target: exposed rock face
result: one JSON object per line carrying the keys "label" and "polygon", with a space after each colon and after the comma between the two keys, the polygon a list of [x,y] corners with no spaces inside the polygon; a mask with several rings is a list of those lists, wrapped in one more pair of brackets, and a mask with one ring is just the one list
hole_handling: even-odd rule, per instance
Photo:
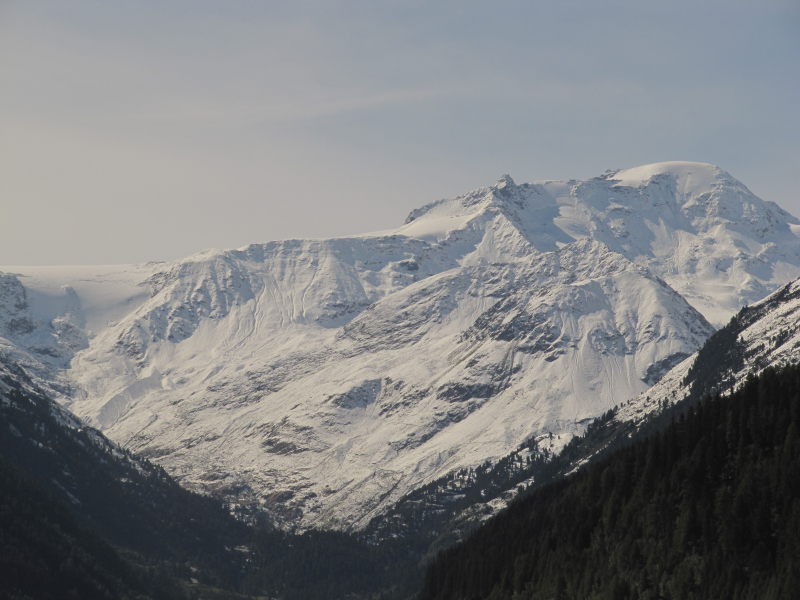
{"label": "exposed rock face", "polygon": [[30,317],[26,291],[17,278],[12,275],[0,273],[0,335],[7,338],[12,338],[33,332],[34,327]]}

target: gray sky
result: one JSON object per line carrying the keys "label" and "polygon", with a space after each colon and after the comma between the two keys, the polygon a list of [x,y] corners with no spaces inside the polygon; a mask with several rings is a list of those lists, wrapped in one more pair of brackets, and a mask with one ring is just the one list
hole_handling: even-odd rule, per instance
{"label": "gray sky", "polygon": [[718,163],[760,195],[800,215],[797,173],[800,163],[800,3],[796,0],[673,0],[491,1],[217,1],[0,0],[0,264],[49,264],[133,262],[176,258],[208,247],[223,248],[288,237],[323,237],[395,227],[413,207],[493,182],[505,171],[520,181],[590,177],[606,170],[664,160],[696,160]]}

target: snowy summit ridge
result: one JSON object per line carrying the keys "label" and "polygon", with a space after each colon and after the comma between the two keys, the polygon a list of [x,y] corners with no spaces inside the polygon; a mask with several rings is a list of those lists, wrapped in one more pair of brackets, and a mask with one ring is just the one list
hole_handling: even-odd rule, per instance
{"label": "snowy summit ridge", "polygon": [[607,173],[594,179],[517,184],[509,175],[490,186],[413,210],[404,224],[393,231],[324,240],[286,240],[200,254],[169,264],[72,269],[7,267],[0,285],[2,347],[54,389],[69,408],[118,442],[157,461],[188,486],[263,506],[285,525],[359,528],[412,490],[455,469],[500,458],[533,438],[556,448],[606,409],[645,391],[667,371],[697,350],[713,331],[743,304],[756,301],[800,273],[800,241],[795,233],[797,220],[774,204],[761,200],[721,169],[704,163],[662,163]]}

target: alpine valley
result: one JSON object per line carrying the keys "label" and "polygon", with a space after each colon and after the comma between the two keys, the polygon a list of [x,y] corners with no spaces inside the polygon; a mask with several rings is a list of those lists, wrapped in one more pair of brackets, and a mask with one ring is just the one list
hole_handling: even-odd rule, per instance
{"label": "alpine valley", "polygon": [[[639,395],[642,414],[662,401],[647,391],[680,362],[684,378],[688,358],[742,306],[756,302],[800,274],[800,222],[773,203],[761,200],[721,168],[705,163],[667,162],[616,171],[585,181],[547,181],[518,185],[507,175],[491,186],[414,210],[396,230],[325,240],[285,240],[198,254],[176,262],[113,266],[41,267],[4,266],[0,278],[0,351],[60,404],[124,448],[158,464],[188,489],[218,496],[239,512],[265,511],[280,528],[361,531],[436,481],[451,481],[512,456],[521,463],[556,454],[595,418]],[[479,498],[487,515],[504,506],[517,487]]]}

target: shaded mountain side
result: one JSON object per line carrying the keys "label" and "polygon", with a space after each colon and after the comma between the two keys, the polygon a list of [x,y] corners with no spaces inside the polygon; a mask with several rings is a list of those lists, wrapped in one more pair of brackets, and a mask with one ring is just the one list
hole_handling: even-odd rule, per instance
{"label": "shaded mountain side", "polygon": [[38,600],[59,600],[67,598],[92,600],[97,599],[119,600],[153,598],[161,599],[184,598],[176,583],[157,571],[135,568],[125,560],[106,542],[78,523],[59,499],[44,490],[27,476],[0,457],[0,572],[4,573],[0,587],[0,598],[34,598]]}
{"label": "shaded mountain side", "polygon": [[85,426],[36,388],[21,369],[5,361],[0,376],[0,456],[35,480],[38,484],[66,502],[85,528],[95,531],[114,545],[127,548],[155,560],[181,564],[187,577],[196,570],[210,583],[232,585],[240,577],[241,560],[234,548],[247,538],[246,526],[235,519],[215,500],[192,493],[182,488],[161,469],[111,443],[95,430]]}
{"label": "shaded mountain side", "polygon": [[672,409],[672,421],[666,428],[581,469],[575,475],[537,490],[486,524],[462,544],[440,554],[428,570],[421,599],[656,598],[793,598],[800,585],[800,366],[770,369],[749,380],[730,397],[711,397]]}

